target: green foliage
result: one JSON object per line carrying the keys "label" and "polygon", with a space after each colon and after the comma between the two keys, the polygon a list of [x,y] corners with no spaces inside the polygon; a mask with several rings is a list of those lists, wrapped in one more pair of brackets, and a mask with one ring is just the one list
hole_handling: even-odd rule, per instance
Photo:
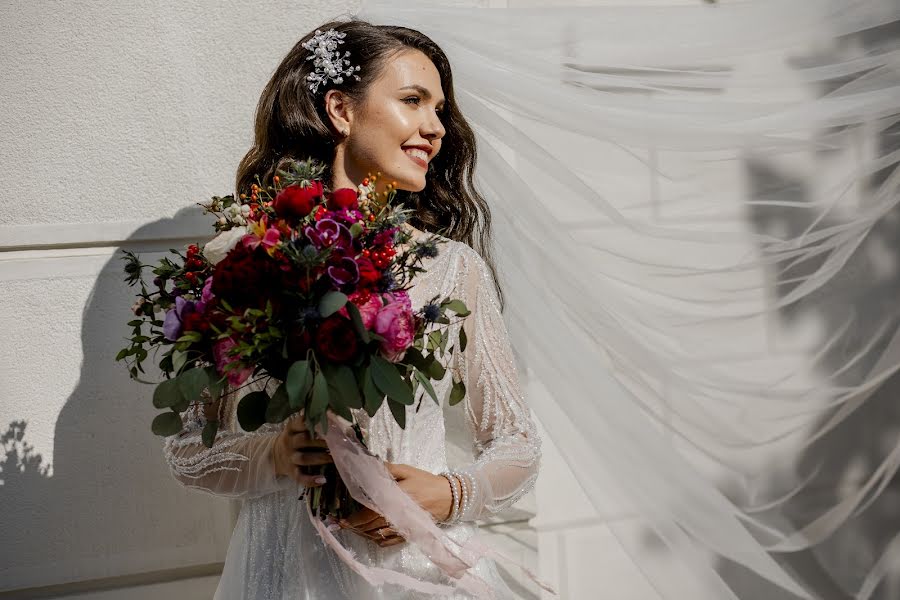
{"label": "green foliage", "polygon": [[294,362],[288,371],[286,379],[286,388],[288,395],[290,406],[294,409],[302,408],[313,383],[313,374],[308,360],[299,360]]}
{"label": "green foliage", "polygon": [[454,406],[464,399],[466,389],[464,382],[460,380],[461,381],[454,381],[452,385],[450,394],[448,402],[450,406]]}
{"label": "green foliage", "polygon": [[385,395],[379,391],[372,377],[371,365],[367,365],[365,369],[362,379],[363,380],[364,406],[366,412],[370,417],[374,416],[384,401]]}
{"label": "green foliage", "polygon": [[265,414],[265,419],[267,423],[279,423],[285,420],[293,411],[290,405],[286,388],[286,384],[282,383],[278,387],[272,396],[268,403]]}
{"label": "green foliage", "polygon": [[322,318],[326,318],[336,312],[347,303],[348,297],[343,293],[335,291],[330,291],[323,295],[319,303],[318,308]]}
{"label": "green foliage", "polygon": [[380,391],[387,395],[388,399],[404,405],[409,405],[413,404],[414,400],[410,387],[405,383],[396,366],[375,353],[371,358],[370,366],[372,371],[372,377],[375,384]]}
{"label": "green foliage", "polygon": [[179,433],[183,426],[182,420],[179,414],[175,412],[167,411],[156,416],[153,421],[151,427],[153,433],[157,435],[167,437]]}
{"label": "green foliage", "polygon": [[185,401],[177,379],[168,379],[158,384],[154,391],[153,398],[153,406],[160,409],[165,408],[171,408],[180,405]]}
{"label": "green foliage", "polygon": [[194,368],[184,372],[176,378],[180,390],[183,397],[189,402],[200,400],[203,391],[209,384],[209,377],[207,371],[202,368]]}
{"label": "green foliage", "polygon": [[425,389],[426,391],[431,397],[435,403],[440,404],[436,393],[430,381],[422,372],[417,369],[414,369],[414,376]]}
{"label": "green foliage", "polygon": [[208,421],[204,426],[201,434],[201,438],[205,446],[209,448],[213,446],[218,430],[219,422],[217,421]]}
{"label": "green foliage", "polygon": [[242,429],[249,432],[255,431],[266,422],[266,416],[269,399],[267,392],[262,390],[249,393],[242,398],[238,404],[237,411],[237,415],[238,421]]}

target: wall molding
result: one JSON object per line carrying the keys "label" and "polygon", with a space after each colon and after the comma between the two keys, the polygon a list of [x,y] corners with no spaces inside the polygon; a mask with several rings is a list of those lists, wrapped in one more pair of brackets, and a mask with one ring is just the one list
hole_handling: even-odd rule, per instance
{"label": "wall molding", "polygon": [[0,225],[0,260],[3,253],[27,250],[52,250],[70,248],[116,247],[128,243],[154,241],[195,239],[199,241],[211,238],[213,219],[212,215],[203,215],[199,208],[195,210],[190,209],[175,217],[167,217],[152,221],[137,221],[77,223],[62,223],[7,225]]}
{"label": "wall molding", "polygon": [[0,592],[0,600],[36,600],[76,594],[105,591],[116,589],[174,582],[182,580],[221,574],[224,567],[224,562],[216,562],[207,564],[102,578],[45,586],[19,589]]}

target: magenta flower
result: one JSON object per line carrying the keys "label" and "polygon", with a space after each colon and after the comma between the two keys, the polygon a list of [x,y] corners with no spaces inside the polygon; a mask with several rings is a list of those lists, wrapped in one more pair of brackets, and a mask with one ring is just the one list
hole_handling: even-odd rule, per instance
{"label": "magenta flower", "polygon": [[343,256],[337,262],[337,264],[331,265],[327,268],[327,273],[336,286],[341,286],[346,284],[355,283],[359,280],[359,269],[358,265],[354,259],[347,256]]}
{"label": "magenta flower", "polygon": [[349,230],[346,226],[331,219],[323,218],[316,223],[315,227],[307,226],[304,230],[304,234],[312,243],[316,248],[320,250],[327,247],[332,247],[336,250],[346,251],[352,247],[352,236]]}
{"label": "magenta flower", "polygon": [[380,346],[385,358],[392,362],[397,362],[401,360],[406,351],[412,344],[414,340],[415,328],[413,313],[401,298],[382,307],[376,316],[373,324],[375,332],[384,338]]}
{"label": "magenta flower", "polygon": [[[354,292],[348,296],[348,300],[356,305],[359,310],[363,324],[366,329],[372,329],[374,322],[376,316],[383,305],[381,298],[376,294],[370,294],[368,299],[365,303],[359,304],[358,302],[361,296],[360,292]],[[349,314],[345,306],[338,311],[342,316],[349,318]]]}
{"label": "magenta flower", "polygon": [[228,383],[234,386],[238,386],[245,382],[253,372],[253,369],[248,367],[232,368],[226,372],[225,368],[232,363],[239,363],[237,358],[229,355],[230,350],[238,343],[232,338],[226,338],[215,343],[213,347],[213,353],[217,370],[220,375],[227,375]]}

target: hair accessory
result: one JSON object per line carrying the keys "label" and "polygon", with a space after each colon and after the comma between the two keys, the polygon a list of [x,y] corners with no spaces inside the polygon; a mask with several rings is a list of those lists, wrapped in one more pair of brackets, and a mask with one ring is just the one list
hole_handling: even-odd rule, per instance
{"label": "hair accessory", "polygon": [[361,78],[353,73],[360,70],[360,65],[351,66],[349,60],[345,58],[351,53],[345,50],[343,57],[337,47],[342,43],[346,33],[337,31],[333,27],[326,32],[317,29],[315,35],[309,40],[301,45],[312,53],[306,59],[314,61],[315,72],[308,74],[309,88],[315,95],[319,86],[331,80],[338,85],[344,81],[343,77],[353,75],[357,81]]}

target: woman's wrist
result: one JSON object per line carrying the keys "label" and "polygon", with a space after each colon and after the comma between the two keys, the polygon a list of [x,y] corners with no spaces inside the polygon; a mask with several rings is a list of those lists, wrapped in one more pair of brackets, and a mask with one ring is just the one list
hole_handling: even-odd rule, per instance
{"label": "woman's wrist", "polygon": [[454,471],[450,471],[439,474],[446,480],[449,493],[449,505],[448,509],[444,514],[444,518],[440,519],[440,523],[449,524],[456,523],[459,519],[462,498],[461,494],[462,490],[462,485],[459,479],[456,475]]}

